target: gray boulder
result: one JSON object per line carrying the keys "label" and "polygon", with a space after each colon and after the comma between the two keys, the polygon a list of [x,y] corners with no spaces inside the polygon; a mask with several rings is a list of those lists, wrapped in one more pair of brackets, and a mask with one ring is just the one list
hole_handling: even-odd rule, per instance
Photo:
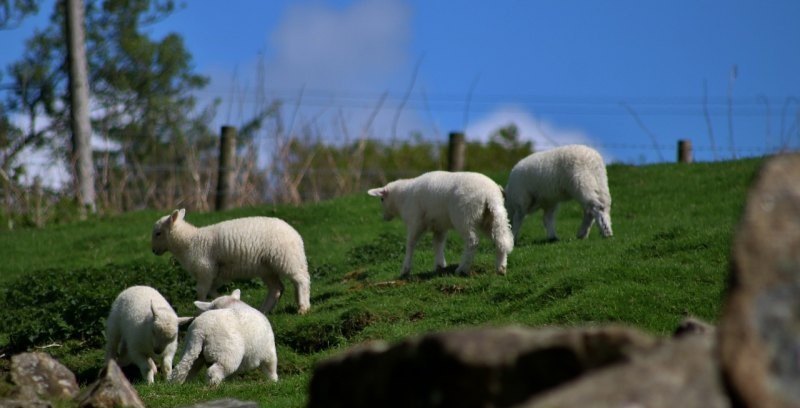
{"label": "gray boulder", "polygon": [[100,374],[100,378],[82,391],[78,399],[79,407],[107,408],[125,406],[123,407],[144,408],[145,406],[134,388],[127,379],[117,363],[112,358],[106,365]]}
{"label": "gray boulder", "polygon": [[593,407],[598,408],[633,407],[664,408],[728,408],[732,405],[725,391],[720,371],[715,356],[714,336],[689,335],[664,343],[661,347],[640,356],[627,364],[618,365],[588,374],[570,383],[532,399],[518,407],[523,408]]}
{"label": "gray boulder", "polygon": [[368,343],[316,366],[310,385],[309,407],[435,407],[448,406],[471,407],[505,407],[521,403],[533,395],[575,379],[588,372],[631,360],[633,355],[654,348],[658,343],[654,338],[636,330],[619,327],[562,329],[557,328],[531,329],[516,327],[471,329],[433,334],[408,340],[392,346],[382,342]]}
{"label": "gray boulder", "polygon": [[745,406],[779,407],[800,406],[800,298],[800,155],[776,156],[766,162],[750,189],[746,206],[733,243],[729,291],[718,328],[721,363],[732,390]]}
{"label": "gray boulder", "polygon": [[79,388],[74,375],[71,371],[46,353],[36,352],[16,354],[11,359],[10,378],[13,385],[12,398],[20,400],[34,401],[39,400],[70,400],[78,394]]}
{"label": "gray boulder", "polygon": [[225,398],[198,404],[189,406],[183,408],[259,408],[258,403],[251,401],[242,401],[231,398]]}

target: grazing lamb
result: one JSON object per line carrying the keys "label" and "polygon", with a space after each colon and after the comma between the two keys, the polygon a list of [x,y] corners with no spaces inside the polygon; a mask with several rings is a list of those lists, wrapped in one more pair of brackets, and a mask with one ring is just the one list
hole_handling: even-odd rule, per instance
{"label": "grazing lamb", "polygon": [[233,374],[259,368],[273,381],[277,381],[277,357],[273,331],[269,322],[265,315],[240,300],[240,292],[237,288],[231,295],[219,297],[212,302],[195,301],[195,306],[204,311],[189,325],[184,352],[170,379],[171,382],[181,383],[193,377],[204,365],[208,363],[207,378],[210,385],[216,386],[225,378]]}
{"label": "grazing lamb", "polygon": [[498,274],[505,275],[507,266],[507,255],[513,250],[513,239],[507,219],[507,214],[503,204],[502,188],[486,176],[477,173],[433,171],[411,179],[396,180],[383,187],[370,189],[367,194],[381,198],[384,219],[388,221],[398,216],[405,222],[407,229],[406,253],[402,268],[402,278],[410,275],[414,248],[418,240],[425,231],[429,230],[433,231],[433,246],[435,254],[435,269],[444,268],[446,264],[444,253],[446,232],[451,229],[455,229],[463,239],[465,247],[457,272],[463,274],[468,274],[479,241],[478,234],[479,229],[490,236],[496,247],[496,270]]}
{"label": "grazing lamb", "polygon": [[216,289],[223,284],[235,279],[261,278],[268,288],[268,293],[261,307],[262,312],[269,313],[277,303],[284,290],[282,279],[287,278],[294,283],[299,314],[304,314],[310,310],[310,281],[303,241],[298,232],[283,220],[267,217],[252,217],[236,219],[198,228],[184,221],[185,210],[181,209],[161,218],[155,223],[152,233],[152,250],[157,256],[170,251],[185,269],[196,279],[197,300],[205,301],[209,293],[216,297]]}
{"label": "grazing lamb", "polygon": [[162,367],[167,378],[171,373],[173,359],[177,349],[178,333],[179,324],[192,319],[191,317],[179,318],[168,302],[157,290],[147,286],[134,286],[126,289],[119,294],[113,303],[107,321],[106,336],[107,340],[105,360],[115,359],[121,367],[132,363],[137,365],[148,384],[153,383],[157,368],[153,360],[158,356],[162,356]]}
{"label": "grazing lamb", "polygon": [[510,218],[515,241],[519,239],[521,226],[526,215],[541,208],[545,211],[543,221],[549,240],[556,240],[555,216],[559,203],[574,198],[582,205],[584,212],[583,220],[577,234],[580,239],[586,238],[594,221],[597,221],[602,237],[609,237],[613,235],[610,216],[611,198],[608,186],[606,170],[602,157],[596,150],[582,145],[569,145],[542,152],[532,154],[521,160],[512,168],[506,188],[506,205]]}

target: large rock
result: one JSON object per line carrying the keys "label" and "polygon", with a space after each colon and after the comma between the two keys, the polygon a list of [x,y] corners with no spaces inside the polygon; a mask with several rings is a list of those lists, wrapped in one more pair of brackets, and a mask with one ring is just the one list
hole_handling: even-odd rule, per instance
{"label": "large rock", "polygon": [[634,407],[663,408],[722,408],[732,406],[726,393],[715,355],[714,337],[706,335],[685,335],[625,364],[617,365],[588,374],[572,382],[537,397],[519,406],[526,408],[593,407],[597,408]]}
{"label": "large rock", "polygon": [[37,400],[14,399],[0,399],[0,408],[52,408],[54,405],[47,401],[36,399]]}
{"label": "large rock", "polygon": [[80,407],[104,408],[123,407],[144,408],[145,406],[136,391],[127,379],[120,368],[114,360],[109,360],[105,367],[101,372],[98,380],[83,390],[78,399],[78,403]]}
{"label": "large rock", "polygon": [[800,155],[787,155],[774,158],[765,163],[749,192],[746,206],[735,237],[732,254],[731,273],[728,296],[718,328],[721,363],[733,390],[745,406],[784,407],[800,405]]}
{"label": "large rock", "polygon": [[184,408],[259,408],[258,403],[251,401],[243,401],[230,398],[225,398],[197,404],[186,407]]}
{"label": "large rock", "polygon": [[47,354],[39,352],[16,354],[11,359],[10,377],[14,386],[13,399],[35,401],[40,399],[47,400],[68,400],[74,398],[79,391],[75,376],[70,370]]}
{"label": "large rock", "polygon": [[651,349],[658,343],[654,338],[635,330],[620,327],[561,329],[556,328],[534,329],[509,327],[475,329],[433,334],[405,341],[393,346],[380,342],[366,344],[319,364],[316,368],[310,384],[309,407],[433,407],[448,406],[471,407],[505,407],[523,402],[536,393],[550,389],[594,370],[630,360],[634,354]]}

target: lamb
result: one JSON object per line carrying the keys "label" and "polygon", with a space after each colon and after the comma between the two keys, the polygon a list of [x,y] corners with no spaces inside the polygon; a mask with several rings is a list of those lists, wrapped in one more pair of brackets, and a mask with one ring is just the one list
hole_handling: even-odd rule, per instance
{"label": "lamb", "polygon": [[216,289],[223,284],[235,279],[261,278],[268,288],[268,293],[260,308],[263,313],[269,313],[277,303],[284,290],[282,279],[287,278],[294,284],[299,315],[310,311],[310,279],[303,241],[298,232],[283,220],[269,217],[252,217],[235,219],[200,228],[194,226],[184,220],[186,210],[180,209],[159,219],[155,224],[152,233],[152,252],[158,256],[168,251],[172,253],[183,267],[195,278],[197,299],[204,302],[208,295],[216,296]]}
{"label": "lamb", "polygon": [[105,359],[107,363],[111,359],[116,360],[121,367],[132,363],[137,365],[149,385],[153,383],[157,368],[153,360],[158,356],[162,356],[162,367],[167,378],[171,373],[173,359],[177,349],[178,325],[192,319],[191,317],[178,317],[168,302],[156,289],[146,286],[132,286],[121,292],[113,302],[107,321],[106,334],[107,342]]}
{"label": "lamb", "polygon": [[432,171],[411,179],[402,179],[393,181],[382,187],[370,189],[368,195],[380,197],[383,207],[383,217],[387,221],[399,216],[406,223],[407,233],[406,251],[401,277],[409,277],[411,272],[413,251],[418,240],[425,231],[431,230],[433,234],[433,246],[435,254],[435,262],[434,266],[437,270],[446,267],[444,252],[446,232],[454,228],[462,237],[465,245],[461,260],[456,272],[464,275],[468,274],[479,242],[478,231],[483,231],[492,239],[496,248],[496,273],[505,275],[507,267],[507,256],[513,249],[513,239],[504,206],[502,188],[486,176],[471,172],[456,172]]}
{"label": "lamb", "polygon": [[555,225],[555,216],[559,203],[571,199],[577,200],[583,208],[584,215],[576,237],[583,239],[587,237],[595,220],[597,221],[602,237],[609,237],[613,235],[610,216],[611,198],[608,186],[606,169],[601,155],[594,149],[581,145],[569,145],[530,155],[518,162],[511,170],[506,188],[506,206],[510,217],[514,239],[518,242],[523,221],[527,214],[532,213],[540,208],[544,210],[543,222],[549,240],[558,240]]}
{"label": "lamb", "polygon": [[258,368],[272,381],[277,381],[277,355],[273,332],[270,324],[265,315],[240,300],[240,292],[237,288],[231,295],[220,297],[211,302],[195,301],[195,306],[204,311],[189,325],[184,352],[170,379],[171,382],[181,383],[195,376],[204,364],[208,364],[207,379],[210,385],[215,386],[232,374]]}

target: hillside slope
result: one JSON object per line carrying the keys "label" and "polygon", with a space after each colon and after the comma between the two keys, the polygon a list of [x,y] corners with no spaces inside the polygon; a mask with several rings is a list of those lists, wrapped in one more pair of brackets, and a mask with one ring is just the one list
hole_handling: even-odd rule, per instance
{"label": "hillside slope", "polygon": [[[587,240],[574,239],[582,214],[575,202],[563,206],[556,221],[561,241],[547,244],[539,212],[525,220],[521,241],[510,256],[507,277],[492,274],[494,253],[488,239],[482,239],[471,277],[434,274],[430,236],[423,238],[415,254],[413,276],[409,281],[397,281],[404,252],[404,227],[401,221],[382,222],[379,201],[364,194],[301,207],[265,206],[215,213],[187,213],[187,220],[199,226],[239,216],[264,215],[284,218],[304,236],[312,277],[312,313],[298,317],[290,287],[270,317],[278,343],[280,383],[268,384],[257,372],[233,379],[217,389],[207,389],[200,380],[177,386],[160,382],[153,386],[136,383],[147,406],[172,406],[227,396],[255,400],[275,406],[300,406],[305,400],[305,388],[315,361],[367,339],[397,339],[424,332],[464,326],[514,324],[531,326],[621,322],[659,335],[671,331],[686,313],[714,321],[719,311],[727,273],[729,246],[747,188],[761,160],[744,160],[732,162],[609,167],[614,238],[601,240],[596,228]],[[102,362],[102,331],[108,306],[119,291],[132,284],[151,284],[175,304],[179,314],[193,314],[193,281],[166,256],[154,257],[149,246],[152,224],[162,213],[145,211],[77,224],[0,233],[0,301],[6,313],[0,318],[0,352],[54,342],[61,346],[47,349],[79,374],[81,381],[92,381]],[[266,292],[259,282],[243,282],[230,287],[242,287],[244,300],[257,306]],[[453,232],[448,236],[447,257],[452,267],[460,258],[461,242]],[[505,174],[494,178],[504,184]]]}

